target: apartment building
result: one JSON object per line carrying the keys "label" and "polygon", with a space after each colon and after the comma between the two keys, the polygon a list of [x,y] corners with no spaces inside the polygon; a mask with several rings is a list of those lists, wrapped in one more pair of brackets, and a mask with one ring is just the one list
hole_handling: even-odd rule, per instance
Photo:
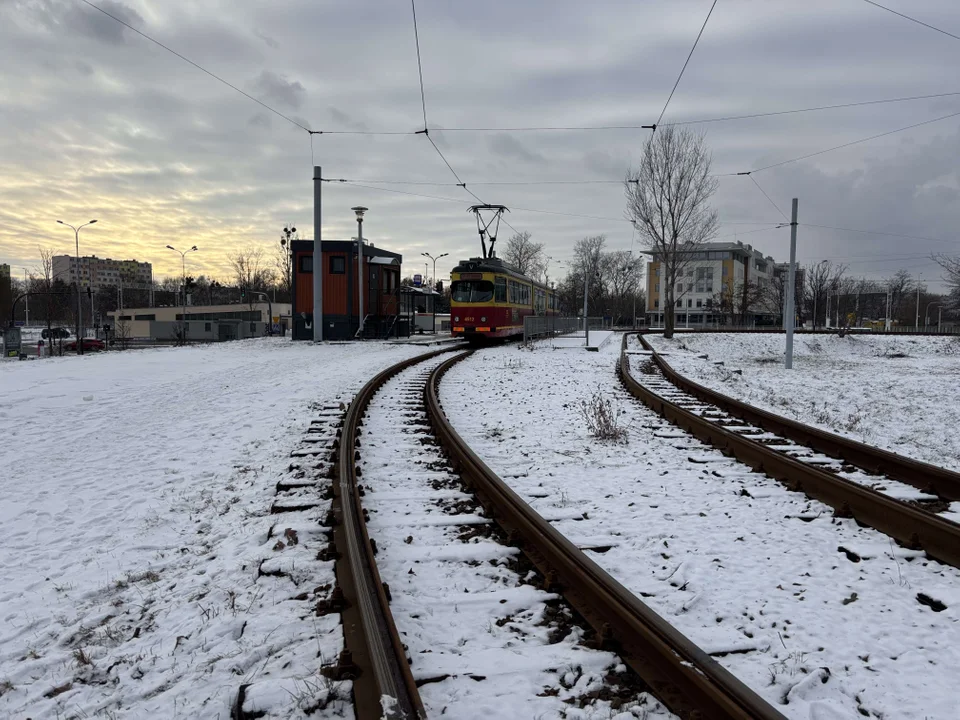
{"label": "apartment building", "polygon": [[95,290],[102,286],[149,288],[152,281],[152,264],[133,260],[117,260],[87,256],[79,258],[67,255],[53,256],[53,277],[69,284],[79,282],[82,287],[90,287]]}
{"label": "apartment building", "polygon": [[[773,258],[742,242],[714,242],[705,244],[689,254],[689,261],[677,279],[674,295],[677,327],[699,327],[716,325],[724,321],[717,302],[749,283],[754,283],[763,291],[767,290],[774,277],[776,264]],[[663,299],[664,291],[660,259],[655,251],[644,251],[652,257],[647,269],[647,321],[652,325],[663,324]],[[749,309],[752,323],[763,322],[769,312],[765,305]]]}

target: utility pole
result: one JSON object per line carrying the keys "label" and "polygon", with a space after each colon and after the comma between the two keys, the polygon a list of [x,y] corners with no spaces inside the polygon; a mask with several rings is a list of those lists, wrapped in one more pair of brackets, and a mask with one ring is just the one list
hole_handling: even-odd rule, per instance
{"label": "utility pole", "polygon": [[589,268],[585,268],[585,281],[584,294],[583,317],[585,336],[585,346],[589,347],[588,307],[588,294],[589,276],[590,272]]}
{"label": "utility pole", "polygon": [[189,249],[185,251],[180,251],[169,244],[165,247],[181,254],[182,262],[182,283],[181,287],[182,295],[182,310],[181,323],[182,335],[181,340],[183,345],[186,345],[187,339],[186,299],[185,270],[185,255],[198,250],[197,246],[193,246]]}
{"label": "utility pole", "polygon": [[785,305],[783,323],[786,334],[785,369],[793,369],[793,339],[795,319],[795,309],[794,305],[795,295],[795,280],[796,258],[798,203],[798,198],[793,198],[792,203],[790,253],[787,287],[787,295]]}
{"label": "utility pole", "polygon": [[829,322],[830,316],[830,306],[831,296],[828,291],[826,301],[825,324],[825,328],[828,329],[830,328]]}
{"label": "utility pole", "polygon": [[920,297],[921,283],[922,273],[918,273],[917,292],[916,311],[915,328],[919,331],[919,313]]}
{"label": "utility pole", "polygon": [[358,326],[357,335],[362,337],[365,316],[364,313],[363,280],[364,274],[364,256],[362,226],[364,214],[368,208],[361,206],[351,208],[355,213],[357,218],[358,228],[357,244],[358,264],[357,272],[358,276],[359,321]]}
{"label": "utility pole", "polygon": [[25,302],[25,326],[29,326],[29,291],[28,272],[26,268],[24,268],[24,292],[26,293]]}
{"label": "utility pole", "polygon": [[886,294],[886,302],[885,325],[885,330],[890,332],[891,326],[890,310],[891,300],[891,293],[889,287]]}
{"label": "utility pole", "polygon": [[313,340],[320,343],[323,339],[322,286],[323,262],[321,232],[321,200],[322,178],[320,166],[314,166],[314,240],[313,265]]}

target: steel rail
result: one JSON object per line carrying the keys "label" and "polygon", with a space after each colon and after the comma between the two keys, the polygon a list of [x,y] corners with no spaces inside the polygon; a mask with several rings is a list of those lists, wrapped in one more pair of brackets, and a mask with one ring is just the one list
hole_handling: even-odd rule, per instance
{"label": "steel rail", "polygon": [[930,557],[960,568],[960,525],[868,488],[787,456],[761,443],[729,430],[662,397],[640,383],[631,374],[626,349],[628,336],[624,335],[618,372],[627,390],[646,405],[669,421],[723,452],[786,485],[789,489],[802,492],[833,508],[839,517],[852,517],[858,522],[888,535],[907,547],[924,550]]}
{"label": "steel rail", "polygon": [[783,720],[784,716],[622,586],[537,513],[499,478],[468,446],[446,418],[438,394],[439,383],[444,374],[465,356],[458,356],[444,362],[433,371],[424,390],[424,399],[434,432],[449,456],[454,467],[478,496],[487,513],[506,531],[511,542],[517,545],[546,578],[546,589],[559,592],[587,621],[596,632],[600,646],[617,652],[647,684],[655,696],[675,713],[684,718],[709,720],[746,719]]}
{"label": "steel rail", "polygon": [[338,480],[334,485],[333,513],[335,522],[334,541],[337,552],[336,571],[338,586],[343,593],[342,620],[347,654],[340,659],[341,672],[347,672],[352,679],[356,717],[360,720],[398,719],[409,720],[425,718],[426,714],[389,606],[389,600],[375,561],[375,549],[368,534],[357,480],[358,432],[363,417],[374,395],[387,381],[405,369],[445,353],[462,349],[462,347],[448,347],[413,357],[396,364],[379,373],[364,385],[350,404],[345,416],[338,456]]}
{"label": "steel rail", "polygon": [[730,414],[768,431],[809,447],[831,457],[844,461],[869,473],[883,475],[910,485],[946,500],[960,500],[960,473],[909,458],[785,418],[729,397],[695,382],[677,372],[653,349],[643,336],[639,335],[641,344],[652,353],[653,360],[667,379],[678,388],[720,408]]}

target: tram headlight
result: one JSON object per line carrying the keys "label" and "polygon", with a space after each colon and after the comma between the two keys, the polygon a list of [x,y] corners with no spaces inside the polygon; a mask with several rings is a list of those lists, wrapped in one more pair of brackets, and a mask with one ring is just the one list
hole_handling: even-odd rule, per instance
{"label": "tram headlight", "polygon": [[460,320],[459,316],[455,316],[454,318],[454,322],[459,322]]}
{"label": "tram headlight", "polygon": [[481,316],[480,321],[482,322],[480,323],[485,323],[487,319],[486,318],[485,316]]}

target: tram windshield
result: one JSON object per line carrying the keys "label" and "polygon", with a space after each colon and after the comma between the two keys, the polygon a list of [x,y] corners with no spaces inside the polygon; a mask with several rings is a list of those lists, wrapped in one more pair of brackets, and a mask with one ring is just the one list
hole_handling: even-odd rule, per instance
{"label": "tram windshield", "polygon": [[452,301],[460,303],[477,303],[488,302],[493,299],[493,283],[489,281],[456,281],[452,283],[451,291]]}

